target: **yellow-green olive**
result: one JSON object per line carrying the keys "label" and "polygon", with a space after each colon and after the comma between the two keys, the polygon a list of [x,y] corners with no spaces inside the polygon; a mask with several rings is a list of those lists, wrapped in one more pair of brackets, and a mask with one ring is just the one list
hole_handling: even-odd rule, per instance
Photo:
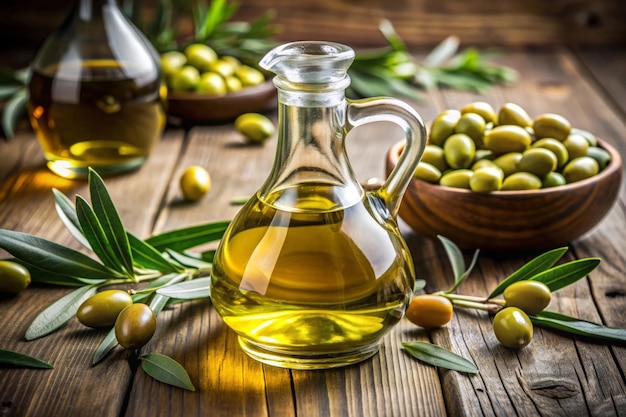
{"label": "yellow-green olive", "polygon": [[161,63],[161,67],[164,74],[169,77],[169,76],[177,71],[181,68],[186,64],[187,60],[186,56],[182,52],[176,51],[169,51],[161,55],[160,59]]}
{"label": "yellow-green olive", "polygon": [[426,144],[421,160],[423,162],[429,163],[435,167],[440,171],[444,171],[448,169],[448,166],[445,160],[444,151],[442,147],[432,144]]}
{"label": "yellow-green olive", "polygon": [[488,103],[481,101],[477,101],[468,104],[464,106],[460,110],[462,114],[470,113],[474,113],[480,115],[486,123],[497,124],[497,117],[495,111],[492,106]]}
{"label": "yellow-green olive", "polygon": [[599,172],[599,166],[596,160],[588,156],[583,156],[571,160],[563,169],[562,173],[568,184],[589,178],[595,175]]}
{"label": "yellow-green olive", "polygon": [[530,147],[540,148],[544,148],[552,151],[557,158],[557,167],[559,168],[564,166],[569,159],[569,155],[568,151],[563,142],[553,138],[542,138],[533,143]]}
{"label": "yellow-green olive", "polygon": [[516,172],[506,177],[503,182],[501,190],[508,190],[506,191],[515,190],[527,190],[540,189],[542,185],[541,179],[535,175],[527,172]]}
{"label": "yellow-green olive", "polygon": [[207,193],[210,191],[212,183],[210,175],[203,167],[197,166],[190,166],[182,174],[179,181],[181,190],[185,199],[191,201],[196,201],[202,198]]}
{"label": "yellow-green olive", "polygon": [[137,303],[126,308],[120,313],[115,322],[115,333],[118,343],[122,346],[128,349],[137,349],[147,344],[154,334],[156,329],[156,316],[147,304]]}
{"label": "yellow-green olive", "polygon": [[243,86],[240,80],[240,79],[235,76],[229,76],[224,79],[225,84],[228,92],[236,92],[242,90]]}
{"label": "yellow-green olive", "polygon": [[488,159],[477,159],[470,168],[474,171],[478,169],[485,167],[494,167],[498,169],[502,172],[503,172],[501,168],[493,161]]}
{"label": "yellow-green olive", "polygon": [[94,328],[109,327],[113,326],[120,312],[129,306],[133,303],[131,296],[126,291],[118,290],[105,290],[94,295],[83,302],[79,307],[77,311],[76,316],[80,323],[86,326]]}
{"label": "yellow-green olive", "polygon": [[561,141],[565,140],[570,133],[571,125],[569,121],[564,117],[558,114],[546,113],[548,114],[543,114],[536,117],[533,122],[533,129],[537,139],[546,138],[554,138]]}
{"label": "yellow-green olive", "polygon": [[437,184],[442,175],[441,171],[436,167],[429,163],[421,161],[418,165],[414,173],[414,177],[427,182]]}
{"label": "yellow-green olive", "polygon": [[483,167],[475,170],[469,181],[471,190],[477,192],[487,192],[498,191],[502,187],[503,177],[503,173],[501,169],[497,167]]}
{"label": "yellow-green olive", "polygon": [[505,177],[507,177],[514,173],[519,171],[518,166],[519,162],[522,157],[522,152],[511,152],[502,155],[494,159],[494,163],[501,168],[504,173]]}
{"label": "yellow-green olive", "polygon": [[194,67],[189,65],[185,65],[177,71],[172,74],[169,79],[170,81],[169,87],[174,91],[194,91],[197,87],[200,82],[200,74],[198,70]]}
{"label": "yellow-green olive", "polygon": [[218,74],[224,78],[231,76],[235,74],[236,67],[230,62],[226,60],[220,58],[214,62],[210,66],[210,71]]}
{"label": "yellow-green olive", "polygon": [[267,117],[261,114],[255,113],[246,113],[237,117],[234,123],[235,129],[246,138],[247,141],[251,143],[261,143],[271,137],[275,132],[275,127],[272,121]]}
{"label": "yellow-green olive", "polygon": [[533,326],[527,314],[519,308],[513,307],[506,307],[498,312],[495,316],[493,322],[493,330],[496,337],[502,345],[511,348],[521,348],[527,345],[532,341],[533,333]]}
{"label": "yellow-green olive", "polygon": [[505,103],[500,109],[498,115],[498,125],[516,125],[524,128],[531,127],[533,123],[532,119],[524,109],[520,106],[514,103]]}
{"label": "yellow-green olive", "polygon": [[590,147],[593,147],[598,146],[597,140],[596,136],[592,133],[583,129],[571,127],[570,134],[575,134],[583,136],[588,142]]}
{"label": "yellow-green olive", "polygon": [[495,159],[495,156],[492,151],[491,151],[487,149],[476,149],[475,157],[475,161],[484,160],[484,159],[488,160],[492,160]]}
{"label": "yellow-green olive", "polygon": [[242,65],[235,69],[235,75],[241,80],[243,87],[253,86],[262,84],[265,80],[264,74],[255,68],[246,65]]}
{"label": "yellow-green olive", "polygon": [[561,173],[557,172],[549,172],[542,180],[542,188],[547,188],[565,185],[567,182],[565,178]]}
{"label": "yellow-green olive", "polygon": [[445,142],[443,146],[446,161],[449,166],[454,169],[461,169],[470,167],[474,160],[476,147],[474,141],[468,136],[460,132],[449,137]]}
{"label": "yellow-green olive", "polygon": [[226,94],[228,90],[224,78],[216,72],[206,72],[201,74],[199,83],[196,87],[196,91],[199,93],[218,96],[222,96]]}
{"label": "yellow-green olive", "polygon": [[194,67],[201,72],[210,71],[213,64],[217,61],[218,57],[215,51],[206,44],[195,43],[186,47],[184,51],[188,64]]}
{"label": "yellow-green olive", "polygon": [[431,123],[429,135],[429,143],[440,146],[442,146],[446,139],[454,133],[454,129],[461,116],[460,110],[449,109],[440,113]]}
{"label": "yellow-green olive", "polygon": [[16,294],[26,289],[31,284],[31,276],[29,270],[22,265],[16,262],[5,260],[0,260],[0,293]]}
{"label": "yellow-green olive", "polygon": [[549,172],[556,171],[558,162],[556,155],[549,149],[539,147],[535,149],[531,147],[523,152],[522,157],[518,164],[519,171],[529,172],[539,177],[545,177]]}
{"label": "yellow-green olive", "polygon": [[504,154],[510,152],[522,152],[531,144],[532,139],[529,133],[522,127],[514,125],[502,125],[489,130],[483,135],[483,141],[484,147],[491,150],[496,154]]}
{"label": "yellow-green olive", "polygon": [[440,179],[439,184],[443,186],[466,189],[470,189],[470,179],[473,175],[473,171],[469,169],[457,169],[459,170],[454,170],[444,173]]}
{"label": "yellow-green olive", "polygon": [[611,160],[611,156],[609,152],[602,148],[595,146],[590,146],[587,151],[587,156],[591,157],[597,161],[599,166],[600,171],[604,169],[609,164]]}
{"label": "yellow-green olive", "polygon": [[587,151],[589,147],[589,143],[583,136],[571,134],[563,141],[563,144],[566,148],[568,152],[570,159],[574,159],[578,157],[587,155]]}
{"label": "yellow-green olive", "polygon": [[521,280],[509,285],[505,290],[503,294],[507,307],[516,307],[522,310],[529,315],[534,315],[545,309],[551,301],[551,292],[548,286],[540,281],[530,280]]}
{"label": "yellow-green olive", "polygon": [[455,133],[462,133],[468,135],[474,142],[477,147],[481,145],[483,140],[483,135],[485,131],[486,125],[485,121],[482,116],[475,113],[463,113],[456,126],[455,127]]}

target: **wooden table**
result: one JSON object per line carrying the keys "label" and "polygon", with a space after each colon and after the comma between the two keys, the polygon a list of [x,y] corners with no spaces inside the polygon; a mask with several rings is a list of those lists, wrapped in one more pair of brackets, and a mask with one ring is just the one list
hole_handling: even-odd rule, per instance
{"label": "wooden table", "polygon": [[[446,327],[431,331],[420,330],[405,319],[385,338],[380,354],[358,365],[329,371],[294,371],[261,365],[245,356],[238,347],[235,334],[225,326],[208,301],[178,304],[160,314],[156,336],[142,351],[167,354],[184,365],[198,391],[192,393],[154,381],[138,368],[132,355],[118,347],[99,365],[91,366],[91,356],[106,332],[88,330],[74,320],[55,334],[28,343],[24,339],[25,330],[40,310],[69,291],[65,288],[33,286],[16,297],[0,299],[0,347],[36,356],[55,365],[53,370],[0,368],[0,416],[25,416],[433,416],[626,415],[626,349],[622,346],[609,346],[537,328],[531,345],[517,352],[500,346],[492,333],[490,317],[482,311],[460,310]],[[272,164],[276,142],[275,137],[262,147],[245,147],[231,124],[168,129],[149,162],[136,173],[105,179],[127,229],[140,236],[203,222],[232,218],[239,207],[230,204],[231,199],[252,194],[263,181]],[[575,126],[594,132],[626,154],[626,51],[577,51],[562,47],[538,50],[515,50],[502,55],[500,61],[519,70],[522,76],[516,85],[491,89],[483,95],[449,90],[428,92],[425,100],[414,105],[426,121],[445,108],[457,108],[479,98],[498,106],[509,100],[524,106],[533,115],[552,111],[568,117]],[[30,233],[78,248],[55,214],[51,190],[54,186],[69,195],[88,195],[85,182],[60,179],[47,170],[33,134],[25,127],[12,142],[0,144],[0,227]],[[626,327],[626,185],[622,184],[620,199],[603,222],[589,234],[572,243],[566,258],[602,257],[602,264],[587,278],[555,294],[550,309],[611,326]],[[379,127],[357,130],[348,142],[352,162],[360,179],[382,176],[385,151],[399,138]],[[402,225],[419,277],[428,281],[427,292],[448,288],[452,282],[451,271],[440,243],[420,237]],[[430,367],[411,358],[401,348],[401,341],[431,341],[475,361],[481,373],[470,375]],[[459,290],[467,294],[486,295],[498,282],[529,259],[512,255],[508,258],[494,258],[483,255],[470,279]],[[213,177],[213,189],[206,198],[195,204],[183,204],[177,182],[181,171],[191,164],[205,165]]]}

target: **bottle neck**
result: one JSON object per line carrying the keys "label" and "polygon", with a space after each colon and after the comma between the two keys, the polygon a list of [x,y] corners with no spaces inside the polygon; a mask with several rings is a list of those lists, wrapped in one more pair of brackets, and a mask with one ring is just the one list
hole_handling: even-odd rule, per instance
{"label": "bottle neck", "polygon": [[76,12],[76,16],[79,20],[88,21],[92,20],[92,19],[101,17],[103,13],[103,9],[106,7],[116,9],[118,9],[118,5],[116,0],[77,0],[75,8]]}
{"label": "bottle neck", "polygon": [[322,92],[312,89],[308,91],[291,91],[278,87],[278,146],[273,169],[269,179],[261,190],[262,198],[280,191],[304,186],[310,189],[317,189],[325,195],[325,199],[333,200],[328,207],[337,208],[350,206],[361,200],[364,192],[355,178],[346,155],[344,142],[345,134],[346,103],[344,89]]}

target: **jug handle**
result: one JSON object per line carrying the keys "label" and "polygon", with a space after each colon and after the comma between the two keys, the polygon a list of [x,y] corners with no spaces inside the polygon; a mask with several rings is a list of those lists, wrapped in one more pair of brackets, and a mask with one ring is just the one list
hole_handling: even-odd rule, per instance
{"label": "jug handle", "polygon": [[396,165],[380,188],[374,192],[384,202],[392,216],[397,216],[401,200],[423,154],[427,137],[425,125],[421,117],[414,108],[401,100],[384,97],[348,101],[346,126],[347,132],[357,126],[373,122],[385,121],[394,123],[402,129],[405,135],[405,145]]}

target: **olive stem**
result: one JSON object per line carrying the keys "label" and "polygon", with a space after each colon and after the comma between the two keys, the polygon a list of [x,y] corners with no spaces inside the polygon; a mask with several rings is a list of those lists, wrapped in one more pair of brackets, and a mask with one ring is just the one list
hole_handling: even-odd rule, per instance
{"label": "olive stem", "polygon": [[506,301],[502,299],[487,299],[483,297],[459,294],[451,294],[442,293],[438,294],[453,300],[462,300],[480,303],[495,304],[501,306],[506,306]]}
{"label": "olive stem", "polygon": [[451,299],[450,301],[456,306],[468,308],[472,308],[486,311],[490,312],[495,313],[500,310],[502,306],[495,304],[490,304],[478,302],[459,299]]}

